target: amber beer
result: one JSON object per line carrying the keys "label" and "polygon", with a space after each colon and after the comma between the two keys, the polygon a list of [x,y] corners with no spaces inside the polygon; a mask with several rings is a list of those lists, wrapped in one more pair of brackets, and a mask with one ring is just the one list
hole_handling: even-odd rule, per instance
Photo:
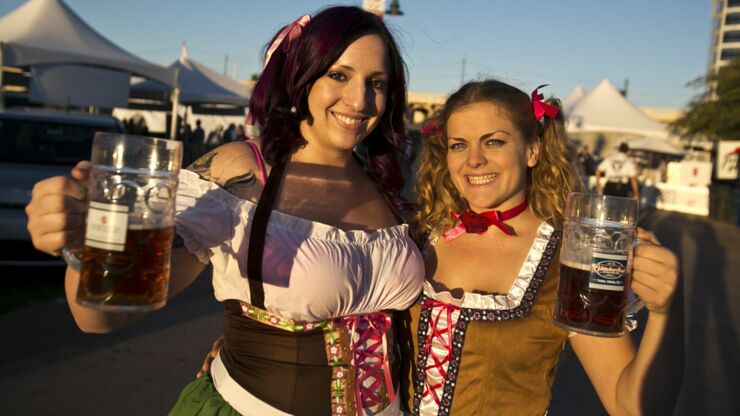
{"label": "amber beer", "polygon": [[166,304],[170,271],[171,246],[174,234],[175,197],[182,154],[182,144],[176,141],[114,133],[98,132],[93,143],[90,174],[87,184],[88,211],[86,216],[84,245],[80,255],[71,255],[69,250],[65,250],[65,258],[72,268],[81,272],[77,293],[77,302],[86,307],[115,312],[151,311],[162,307]]}
{"label": "amber beer", "polygon": [[[558,321],[572,328],[579,328],[589,333],[611,334],[620,335],[624,329],[624,318],[627,301],[627,293],[624,289],[623,284],[618,284],[611,288],[599,288],[599,283],[593,284],[592,273],[600,271],[599,266],[579,264],[561,260],[560,269],[560,282],[558,292],[559,303],[557,303],[555,315]],[[601,267],[606,269],[604,275],[611,271],[612,276],[621,272],[624,276],[625,271],[616,266],[607,265]]]}
{"label": "amber beer", "polygon": [[97,248],[86,245],[83,250],[82,259],[82,269],[77,301],[84,305],[93,306],[106,305],[106,309],[118,309],[125,310],[133,307],[138,310],[157,309],[166,304],[168,289],[168,279],[170,267],[170,249],[173,237],[173,227],[144,230],[127,229],[123,251]]}

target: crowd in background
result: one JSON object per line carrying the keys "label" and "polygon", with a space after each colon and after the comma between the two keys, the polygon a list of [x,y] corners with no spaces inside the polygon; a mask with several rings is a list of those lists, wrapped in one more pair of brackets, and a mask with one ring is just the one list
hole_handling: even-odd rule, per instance
{"label": "crowd in background", "polygon": [[[218,124],[210,131],[205,131],[203,127],[200,119],[196,119],[194,128],[190,123],[179,120],[179,127],[176,135],[176,139],[183,142],[184,151],[183,158],[183,166],[186,166],[207,152],[225,143],[244,140],[248,137],[245,128],[243,124],[230,123],[224,128],[223,124]],[[125,132],[131,134],[153,136],[159,136],[163,135],[150,132],[145,119],[137,114],[130,118],[121,120]]]}

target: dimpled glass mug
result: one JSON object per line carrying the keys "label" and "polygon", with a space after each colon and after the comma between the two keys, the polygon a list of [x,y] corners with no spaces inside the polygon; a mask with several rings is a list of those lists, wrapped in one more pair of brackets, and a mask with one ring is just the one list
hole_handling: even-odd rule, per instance
{"label": "dimpled glass mug", "polygon": [[178,175],[182,158],[182,144],[176,141],[124,134],[99,132],[95,135],[92,150],[90,179],[87,184],[88,207],[84,246],[80,255],[65,248],[64,256],[68,263],[81,272],[76,300],[80,305],[108,311],[144,311],[158,309],[166,304],[169,281],[171,248],[174,232],[174,204]]}
{"label": "dimpled glass mug", "polygon": [[641,308],[643,304],[630,290],[633,250],[636,243],[636,225],[638,213],[638,202],[633,199],[583,193],[570,193],[566,207],[563,241],[560,254],[560,278],[554,319],[556,324],[571,331],[590,335],[606,337],[617,337],[624,334],[625,315]]}

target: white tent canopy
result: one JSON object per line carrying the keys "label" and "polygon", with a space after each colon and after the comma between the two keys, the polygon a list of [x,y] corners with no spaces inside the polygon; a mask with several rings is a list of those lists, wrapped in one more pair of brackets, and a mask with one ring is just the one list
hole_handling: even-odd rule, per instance
{"label": "white tent canopy", "polygon": [[655,137],[647,137],[630,141],[629,140],[628,145],[630,150],[639,150],[658,153],[681,156],[686,154],[686,151],[670,143],[663,139]]}
{"label": "white tent canopy", "polygon": [[101,35],[84,21],[61,0],[31,0],[0,19],[0,41],[2,45],[0,64],[15,66],[30,66],[66,64],[95,66],[123,71],[154,80],[170,86],[174,85],[174,71],[148,62],[137,57],[122,49]]}
{"label": "white tent canopy", "polygon": [[[227,76],[220,74],[214,70],[190,58],[185,45],[183,45],[181,51],[179,60],[170,65],[171,70],[179,72],[177,84],[179,91],[179,102],[186,105],[201,104],[226,104],[244,107],[249,104],[250,92],[248,87]],[[134,83],[131,87],[132,95],[145,95],[158,94],[164,97],[170,89],[161,84],[146,80]]]}
{"label": "white tent canopy", "polygon": [[562,101],[562,105],[564,113],[567,117],[573,107],[586,95],[585,91],[582,85],[579,85],[570,92]]}
{"label": "white tent canopy", "polygon": [[568,132],[613,132],[655,137],[665,139],[670,135],[665,125],[652,119],[631,103],[605,78],[590,92],[577,101],[566,115],[568,119]]}

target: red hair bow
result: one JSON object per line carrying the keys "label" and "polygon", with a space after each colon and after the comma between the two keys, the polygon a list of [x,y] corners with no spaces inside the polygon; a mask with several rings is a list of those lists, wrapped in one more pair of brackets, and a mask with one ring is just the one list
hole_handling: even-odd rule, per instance
{"label": "red hair bow", "polygon": [[545,115],[553,119],[559,112],[559,108],[555,106],[550,105],[543,102],[544,96],[538,90],[548,85],[549,84],[543,84],[534,89],[531,94],[532,103],[534,116],[540,122]]}
{"label": "red hair bow", "polygon": [[423,126],[420,132],[422,135],[441,136],[444,135],[439,126],[439,122],[437,118],[430,118]]}

